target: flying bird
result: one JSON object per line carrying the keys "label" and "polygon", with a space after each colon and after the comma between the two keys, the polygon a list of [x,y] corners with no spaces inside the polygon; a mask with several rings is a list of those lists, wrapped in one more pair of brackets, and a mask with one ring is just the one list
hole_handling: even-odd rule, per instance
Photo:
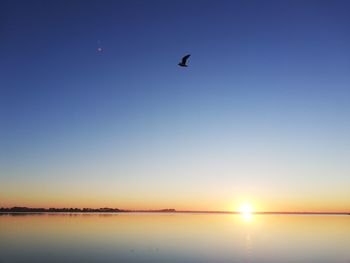
{"label": "flying bird", "polygon": [[186,65],[188,58],[192,55],[189,54],[185,56],[184,56],[181,61],[181,62],[177,64],[182,67],[187,67],[187,63]]}

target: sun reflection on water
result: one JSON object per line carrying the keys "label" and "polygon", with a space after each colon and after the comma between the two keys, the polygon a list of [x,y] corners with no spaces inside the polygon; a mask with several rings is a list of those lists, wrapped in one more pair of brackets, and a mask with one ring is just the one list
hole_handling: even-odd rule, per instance
{"label": "sun reflection on water", "polygon": [[242,220],[245,222],[251,222],[253,221],[253,217],[252,213],[243,213],[241,216]]}

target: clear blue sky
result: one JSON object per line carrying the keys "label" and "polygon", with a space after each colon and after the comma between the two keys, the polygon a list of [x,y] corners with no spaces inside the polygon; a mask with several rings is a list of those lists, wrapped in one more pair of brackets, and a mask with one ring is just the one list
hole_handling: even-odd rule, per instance
{"label": "clear blue sky", "polygon": [[[350,84],[350,3],[345,1],[86,1],[0,1],[0,200],[0,205],[65,206],[110,206],[126,208],[154,208],[233,209],[240,202],[252,202],[260,209],[316,209],[350,210]],[[187,53],[191,54],[188,68],[179,68],[176,63]]]}

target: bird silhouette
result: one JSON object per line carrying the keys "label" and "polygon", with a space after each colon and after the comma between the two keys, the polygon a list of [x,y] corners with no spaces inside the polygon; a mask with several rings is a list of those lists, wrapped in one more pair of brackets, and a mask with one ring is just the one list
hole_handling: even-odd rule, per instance
{"label": "bird silhouette", "polygon": [[187,63],[186,65],[188,58],[192,55],[189,54],[185,56],[184,56],[181,61],[181,62],[177,64],[182,67],[187,67]]}

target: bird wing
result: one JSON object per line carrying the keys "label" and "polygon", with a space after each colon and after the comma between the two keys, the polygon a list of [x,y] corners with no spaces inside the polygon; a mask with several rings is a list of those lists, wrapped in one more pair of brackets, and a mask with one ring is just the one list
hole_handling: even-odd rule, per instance
{"label": "bird wing", "polygon": [[186,64],[187,60],[191,55],[189,54],[185,56],[182,58],[182,63],[185,64]]}

